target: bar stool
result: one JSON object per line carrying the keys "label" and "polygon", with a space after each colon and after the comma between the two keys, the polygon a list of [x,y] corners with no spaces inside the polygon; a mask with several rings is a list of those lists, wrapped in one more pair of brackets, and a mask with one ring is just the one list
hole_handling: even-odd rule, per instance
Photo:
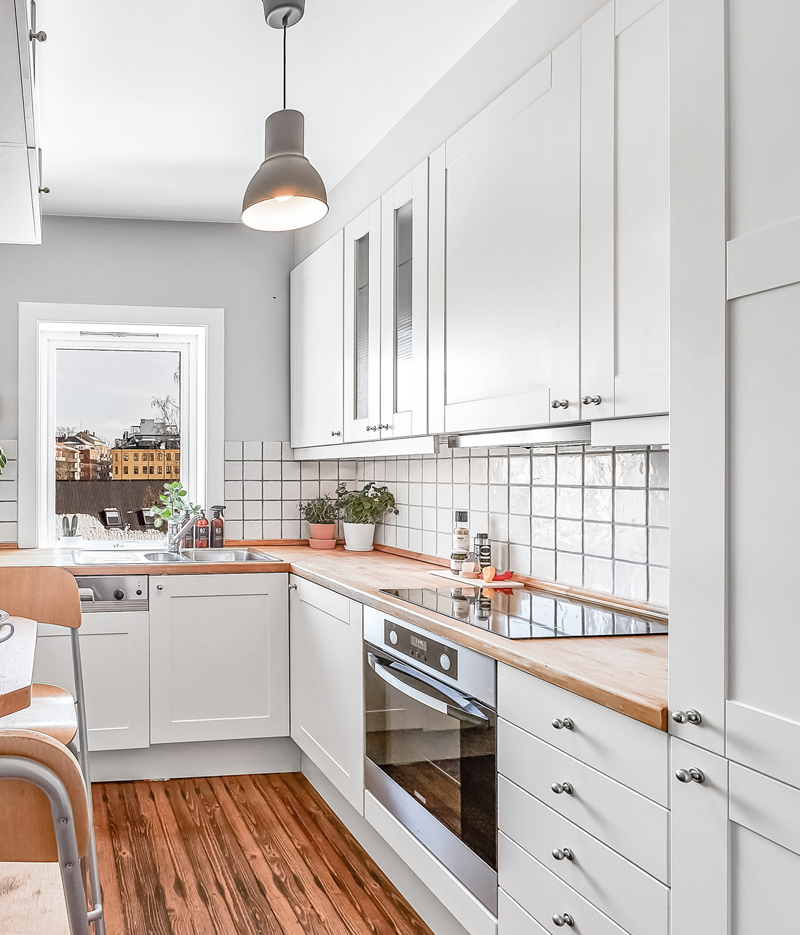
{"label": "bar stool", "polygon": [[[85,784],[88,812],[91,820],[92,812],[91,784],[88,754],[88,734],[86,722],[84,688],[78,631],[81,624],[81,607],[77,583],[72,575],[64,569],[53,567],[0,567],[0,607],[12,615],[69,628],[76,698],[63,688],[35,683],[32,687],[32,699],[29,707],[0,719],[0,731],[32,731],[46,735],[70,748],[78,756]],[[95,925],[95,935],[105,935],[93,823],[90,819],[87,859],[94,907],[91,914]],[[76,734],[80,749],[75,748]]]}
{"label": "bar stool", "polygon": [[71,935],[89,935],[89,923],[101,921],[102,909],[99,905],[87,910],[88,895],[85,889],[81,861],[88,858],[91,839],[91,818],[84,781],[78,762],[68,749],[48,736],[31,731],[2,730],[0,734],[0,862],[59,863]]}

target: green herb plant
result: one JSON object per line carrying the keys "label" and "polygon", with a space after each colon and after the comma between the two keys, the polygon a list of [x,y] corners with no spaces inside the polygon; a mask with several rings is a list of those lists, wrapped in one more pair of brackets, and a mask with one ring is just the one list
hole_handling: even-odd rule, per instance
{"label": "green herb plant", "polygon": [[338,503],[329,496],[326,495],[321,497],[312,499],[299,504],[300,511],[304,519],[311,524],[331,524],[336,522],[338,515]]}
{"label": "green herb plant", "polygon": [[397,514],[398,510],[395,503],[395,498],[386,486],[378,486],[371,481],[359,490],[348,490],[343,482],[339,485],[336,492],[338,505],[344,522],[356,524],[374,524],[384,516],[387,512]]}
{"label": "green herb plant", "polygon": [[201,507],[186,500],[187,492],[179,481],[165,483],[163,492],[158,496],[163,506],[156,505],[151,508],[151,512],[155,517],[154,526],[159,529],[167,521],[175,519],[182,514],[199,515],[201,511]]}
{"label": "green herb plant", "polygon": [[7,458],[3,449],[0,446],[0,475],[2,475],[4,469],[7,463]]}

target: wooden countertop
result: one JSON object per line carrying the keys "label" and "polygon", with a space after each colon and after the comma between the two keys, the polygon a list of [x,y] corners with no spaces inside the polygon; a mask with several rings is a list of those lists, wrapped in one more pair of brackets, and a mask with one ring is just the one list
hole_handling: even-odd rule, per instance
{"label": "wooden countertop", "polygon": [[76,575],[121,574],[151,574],[267,573],[290,572],[403,620],[420,625],[435,634],[443,636],[661,730],[667,730],[667,636],[598,637],[521,641],[512,641],[380,593],[381,588],[442,586],[442,579],[432,578],[429,572],[442,567],[385,552],[351,553],[340,547],[330,551],[313,550],[307,546],[266,545],[256,547],[284,561],[213,564],[74,566],[70,554],[53,550],[0,550],[0,565],[61,565]]}

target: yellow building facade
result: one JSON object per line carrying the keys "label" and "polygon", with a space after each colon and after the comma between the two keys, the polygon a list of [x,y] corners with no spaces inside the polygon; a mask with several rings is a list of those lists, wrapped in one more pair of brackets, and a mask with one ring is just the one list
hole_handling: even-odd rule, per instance
{"label": "yellow building facade", "polygon": [[177,480],[180,476],[180,449],[112,449],[112,480],[131,480],[152,479]]}

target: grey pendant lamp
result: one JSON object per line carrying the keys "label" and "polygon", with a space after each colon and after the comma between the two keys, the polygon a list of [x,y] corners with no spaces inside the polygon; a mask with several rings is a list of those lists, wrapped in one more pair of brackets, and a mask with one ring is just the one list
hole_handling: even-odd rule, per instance
{"label": "grey pendant lamp", "polygon": [[304,155],[304,118],[301,112],[286,108],[286,30],[303,18],[305,0],[262,0],[266,21],[270,26],[283,30],[283,109],[272,114],[266,119],[265,130],[266,158],[248,185],[243,202],[241,220],[246,226],[263,231],[283,231],[303,228],[323,218],[328,212],[327,196],[324,184],[319,174]]}

